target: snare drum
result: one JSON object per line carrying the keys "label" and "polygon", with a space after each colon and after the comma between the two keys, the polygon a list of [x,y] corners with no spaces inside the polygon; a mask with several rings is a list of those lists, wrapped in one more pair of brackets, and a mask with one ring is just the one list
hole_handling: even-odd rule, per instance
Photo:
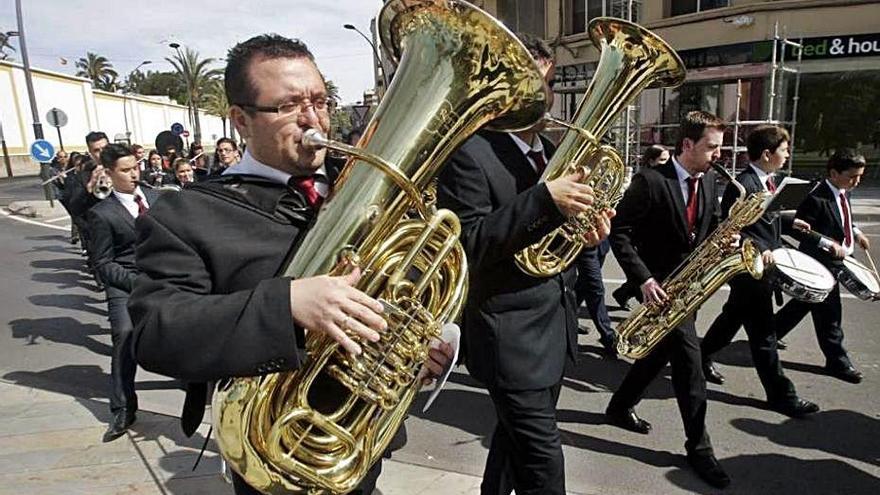
{"label": "snare drum", "polygon": [[822,302],[832,290],[835,284],[835,278],[827,268],[815,259],[797,250],[788,248],[780,248],[772,251],[774,262],[771,268],[765,275],[774,285],[793,298],[804,302],[815,303]]}
{"label": "snare drum", "polygon": [[837,280],[854,295],[863,300],[876,300],[880,294],[880,284],[872,271],[856,260],[851,256],[847,256],[843,261],[842,269],[836,270]]}

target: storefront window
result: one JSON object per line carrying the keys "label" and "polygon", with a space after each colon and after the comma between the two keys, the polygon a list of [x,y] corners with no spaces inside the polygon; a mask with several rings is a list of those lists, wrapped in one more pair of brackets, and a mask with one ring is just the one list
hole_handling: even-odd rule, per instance
{"label": "storefront window", "polygon": [[503,22],[514,32],[525,32],[536,36],[540,38],[545,38],[545,0],[499,0],[499,15]]}
{"label": "storefront window", "polygon": [[674,16],[688,14],[713,9],[725,7],[729,6],[729,0],[671,0],[670,11],[670,16]]}
{"label": "storefront window", "polygon": [[[587,27],[590,20],[596,17],[611,16],[626,19],[630,16],[630,3],[611,0],[567,0],[567,8],[565,9],[566,21],[566,34],[574,34],[586,32]],[[634,0],[631,4],[632,11],[631,15],[634,22],[638,22],[642,1],[640,0]]]}
{"label": "storefront window", "polygon": [[[876,164],[880,151],[880,70],[802,74],[801,79],[795,138],[796,151],[793,164],[795,173],[799,175],[815,175],[820,174],[829,154],[839,147],[853,147],[866,156],[870,164]],[[794,88],[790,86],[788,90],[788,100],[792,100]]]}

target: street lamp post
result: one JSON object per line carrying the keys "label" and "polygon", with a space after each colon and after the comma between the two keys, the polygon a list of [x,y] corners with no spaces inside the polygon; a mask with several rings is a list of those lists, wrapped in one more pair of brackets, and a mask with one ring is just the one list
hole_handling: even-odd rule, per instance
{"label": "street lamp post", "polygon": [[[192,95],[189,86],[185,80],[184,83],[186,87],[187,97],[187,116],[189,120],[189,127],[192,128],[194,124],[194,120],[192,104]],[[180,49],[181,45],[175,42],[171,42],[168,46],[174,49],[178,55],[178,60],[181,65],[181,71],[183,68],[184,58]]]}
{"label": "street lamp post", "polygon": [[[30,106],[32,114],[35,139],[39,140],[44,138],[42,126],[39,120],[39,115],[37,107],[28,55],[26,41],[21,4],[21,0],[16,0],[16,10],[18,33],[21,54]],[[49,201],[51,207],[55,207],[48,183],[43,185],[45,198]],[[40,163],[41,175],[46,175],[49,164],[45,163]]]}
{"label": "street lamp post", "polygon": [[[126,97],[127,93],[127,88],[123,87],[122,95],[123,97],[123,105],[125,128],[125,132],[127,143],[130,147],[131,143],[131,133],[129,128],[129,124],[127,116],[127,101]],[[144,60],[131,72],[128,79],[131,81],[131,75],[138,71],[141,67],[153,63],[149,60]]]}
{"label": "street lamp post", "polygon": [[343,27],[348,30],[352,30],[359,34],[371,46],[374,58],[374,62],[373,66],[374,70],[374,81],[378,81],[378,73],[381,68],[382,80],[384,83],[384,87],[382,92],[376,91],[377,95],[380,100],[388,86],[387,74],[383,63],[375,43],[361,31],[358,28],[351,24],[344,24]]}

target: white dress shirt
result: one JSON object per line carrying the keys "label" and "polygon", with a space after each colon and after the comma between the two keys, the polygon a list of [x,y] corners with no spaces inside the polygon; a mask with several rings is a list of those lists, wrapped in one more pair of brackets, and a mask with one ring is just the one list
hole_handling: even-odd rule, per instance
{"label": "white dress shirt", "polygon": [[541,139],[536,135],[534,139],[534,145],[530,145],[513,133],[508,133],[516,145],[527,158],[533,169],[537,173],[539,172],[537,165],[528,153],[533,152],[539,152],[544,159],[545,164],[548,162]]}
{"label": "white dress shirt", "polygon": [[[227,168],[222,175],[252,175],[260,177],[276,183],[287,184],[292,176],[291,174],[262,163],[255,159],[250,152],[246,150],[241,160],[236,164]],[[315,187],[318,193],[323,197],[327,197],[330,191],[330,186],[328,182],[325,167],[322,165],[319,169],[314,172],[315,175],[322,176],[324,180],[315,180]]]}
{"label": "white dress shirt", "polygon": [[137,218],[139,209],[136,201],[135,200],[135,196],[139,196],[143,202],[145,207],[149,208],[150,206],[139,186],[137,186],[133,194],[122,193],[118,191],[114,190],[113,193],[115,196],[132,216],[133,218]]}
{"label": "white dress shirt", "polygon": [[[845,251],[848,256],[854,253],[855,237],[860,232],[852,223],[852,209],[851,204],[847,204],[849,215],[848,224],[844,222],[843,207],[841,203],[841,193],[845,194],[845,191],[839,189],[826,178],[825,182],[832,192],[834,196],[838,214],[844,230],[844,236],[847,229],[849,229],[851,233],[852,241],[851,245],[847,246],[841,243]],[[823,239],[820,243],[820,247],[826,248],[830,247],[830,243]]]}
{"label": "white dress shirt", "polygon": [[[677,160],[674,155],[671,159],[674,165],[675,170],[678,177],[680,188],[685,205],[687,205],[689,197],[689,188],[688,179],[692,176]],[[697,180],[695,194],[699,193],[700,180]],[[701,172],[692,177],[699,179],[703,177],[703,173]]]}

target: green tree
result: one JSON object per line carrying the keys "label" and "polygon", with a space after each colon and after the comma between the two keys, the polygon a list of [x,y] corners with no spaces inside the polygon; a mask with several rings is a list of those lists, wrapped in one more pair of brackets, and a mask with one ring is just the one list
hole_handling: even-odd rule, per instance
{"label": "green tree", "polygon": [[[221,118],[223,129],[223,136],[227,137],[226,125],[230,106],[227,99],[222,79],[213,79],[206,89],[203,105],[204,109],[210,114]],[[229,132],[229,136],[235,140],[235,129],[230,121]]]}
{"label": "green tree", "polygon": [[4,31],[0,30],[0,60],[6,60],[9,58],[9,54],[5,52],[8,50],[15,51],[15,49],[9,42],[10,36]]}
{"label": "green tree", "polygon": [[331,106],[335,106],[339,104],[340,99],[338,86],[331,80],[327,79],[325,81],[325,85],[327,93],[327,97],[330,101]]}
{"label": "green tree", "polygon": [[92,52],[87,52],[86,57],[80,58],[75,64],[77,71],[76,76],[90,79],[95,87],[103,90],[112,91],[118,77],[118,74],[113,67],[112,63],[105,57]]}
{"label": "green tree", "polygon": [[[188,93],[190,106],[194,109],[200,108],[206,89],[214,78],[223,73],[218,69],[209,67],[216,60],[212,58],[201,59],[197,51],[186,48],[183,53],[179,52],[173,57],[165,58],[176,70]],[[201,143],[201,130],[199,114],[196,109],[192,114],[194,129],[194,142]]]}
{"label": "green tree", "polygon": [[127,88],[129,92],[145,95],[157,95],[166,96],[181,105],[187,105],[187,94],[186,89],[176,72],[169,72],[149,71],[144,74],[142,80],[139,76],[131,77],[127,82]]}

